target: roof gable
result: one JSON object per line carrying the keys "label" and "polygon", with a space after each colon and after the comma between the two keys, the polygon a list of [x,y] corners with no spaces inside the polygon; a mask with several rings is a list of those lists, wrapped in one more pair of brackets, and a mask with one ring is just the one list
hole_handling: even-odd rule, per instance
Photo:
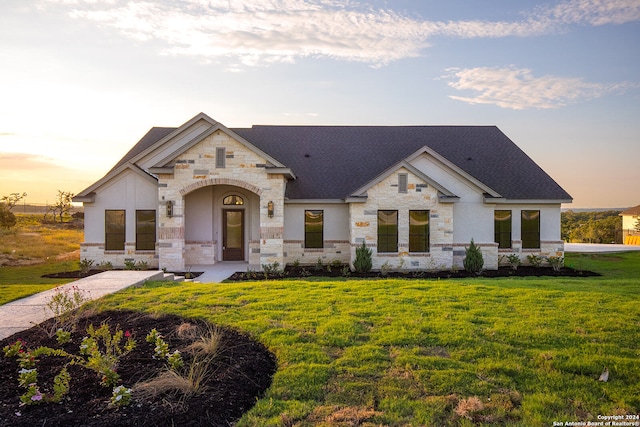
{"label": "roof gable", "polygon": [[[529,157],[495,126],[254,126],[250,128],[227,128],[202,112],[178,128],[154,127],[122,158],[103,180],[127,163],[134,163],[144,170],[165,166],[181,153],[216,131],[224,132],[248,148],[268,160],[274,168],[286,168],[295,179],[287,184],[286,197],[291,200],[314,199],[345,199],[375,180],[380,174],[425,152],[462,178],[472,183],[494,200],[570,202],[572,197],[565,191]],[[88,189],[78,195],[86,194]]]}
{"label": "roof gable", "polygon": [[627,209],[623,211],[618,215],[623,216],[640,216],[640,205],[633,207]]}
{"label": "roof gable", "polygon": [[353,197],[362,197],[366,196],[367,190],[384,180],[394,173],[402,169],[406,169],[423,181],[433,187],[439,192],[441,196],[452,199],[457,199],[457,196],[452,192],[434,180],[429,177],[406,161],[401,161],[388,169],[360,188],[354,191],[350,196]]}

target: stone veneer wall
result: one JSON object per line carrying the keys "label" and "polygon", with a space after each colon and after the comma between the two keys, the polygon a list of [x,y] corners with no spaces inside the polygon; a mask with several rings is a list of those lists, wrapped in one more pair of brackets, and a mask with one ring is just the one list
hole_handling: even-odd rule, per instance
{"label": "stone veneer wall", "polygon": [[284,254],[285,264],[291,264],[297,261],[303,265],[315,265],[320,257],[324,265],[329,264],[336,260],[346,264],[350,263],[351,249],[350,241],[330,240],[324,240],[324,247],[320,249],[310,248],[308,249],[304,248],[304,240],[284,240]]}
{"label": "stone veneer wall", "polygon": [[[393,173],[367,191],[368,197],[365,203],[350,203],[351,233],[351,261],[355,260],[355,249],[363,243],[372,249],[373,269],[379,269],[387,262],[393,269],[426,270],[451,269],[453,261],[453,203],[440,203],[437,190],[404,168],[400,168],[397,173]],[[408,252],[409,210],[430,210],[430,253],[412,253]],[[398,210],[398,253],[377,253],[377,218],[378,210]],[[408,193],[398,193],[398,173],[406,173],[408,177]]]}
{"label": "stone veneer wall", "polygon": [[[260,196],[260,236],[245,235],[249,243],[249,262],[252,267],[275,262],[283,263],[283,222],[284,192],[286,180],[282,175],[267,174],[266,161],[222,131],[217,131],[175,158],[174,174],[159,174],[159,197],[161,205],[169,201],[173,202],[173,215],[170,219],[166,214],[166,209],[160,209],[158,233],[160,265],[169,269],[184,270],[187,253],[193,251],[191,259],[202,259],[205,255],[204,247],[197,249],[193,246],[184,245],[184,196],[190,192],[208,185],[226,185],[237,186],[251,191]],[[216,150],[219,146],[225,148],[225,168],[216,168]],[[272,218],[268,218],[267,207],[269,200],[274,203],[274,214]],[[255,246],[255,241],[260,242],[259,247]]]}
{"label": "stone veneer wall", "polygon": [[[551,257],[564,257],[564,241],[543,241],[541,240],[539,249],[522,249],[522,240],[512,240],[512,248],[498,249],[498,258],[501,266],[505,266],[508,265],[507,257],[512,254],[517,254],[519,257],[523,265],[530,265],[527,256],[533,254],[544,258]],[[544,261],[542,265],[548,265],[548,262]]]}
{"label": "stone veneer wall", "polygon": [[124,251],[105,251],[104,243],[81,243],[80,247],[81,249],[80,260],[86,259],[94,261],[94,267],[96,267],[102,262],[110,262],[114,268],[125,268],[125,261],[132,261],[136,263],[142,262],[146,262],[149,268],[159,268],[159,261],[156,251],[136,251],[135,247],[135,243],[126,242]]}

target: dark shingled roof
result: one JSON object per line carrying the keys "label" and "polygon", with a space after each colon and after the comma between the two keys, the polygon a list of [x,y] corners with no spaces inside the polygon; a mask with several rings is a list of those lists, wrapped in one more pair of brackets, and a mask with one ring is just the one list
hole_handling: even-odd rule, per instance
{"label": "dark shingled roof", "polygon": [[[514,199],[568,200],[572,197],[565,191],[515,144],[495,126],[260,126],[249,128],[236,128],[230,129],[292,170],[297,178],[287,184],[286,196],[291,199],[344,199],[386,170],[414,153],[422,147],[427,146],[505,198]],[[152,128],[140,141],[118,164],[125,162],[171,132],[174,128]]]}

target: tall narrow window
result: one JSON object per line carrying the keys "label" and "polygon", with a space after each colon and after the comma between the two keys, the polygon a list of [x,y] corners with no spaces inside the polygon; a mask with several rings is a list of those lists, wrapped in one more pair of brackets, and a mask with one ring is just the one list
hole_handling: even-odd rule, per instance
{"label": "tall narrow window", "polygon": [[499,248],[512,248],[511,240],[512,242],[512,214],[511,210],[496,210],[494,213],[494,233],[495,239],[493,240],[497,243]]}
{"label": "tall narrow window", "polygon": [[521,229],[522,247],[526,249],[529,248],[540,248],[540,210],[523,210],[521,213]]}
{"label": "tall narrow window", "polygon": [[226,164],[226,151],[225,147],[217,147],[216,150],[216,158],[215,160],[216,164],[216,168],[225,168]]}
{"label": "tall narrow window", "polygon": [[408,175],[405,173],[402,173],[398,174],[398,192],[401,193],[407,193],[408,189]]}
{"label": "tall narrow window", "polygon": [[124,250],[125,242],[125,210],[105,210],[105,250]]}
{"label": "tall narrow window", "polygon": [[409,213],[409,252],[429,252],[429,210],[411,210]]}
{"label": "tall narrow window", "polygon": [[136,210],[136,250],[155,250],[156,236],[156,210]]}
{"label": "tall narrow window", "polygon": [[323,210],[305,210],[305,248],[323,248]]}
{"label": "tall narrow window", "polygon": [[389,252],[397,252],[398,248],[398,211],[394,210],[378,210],[378,253]]}

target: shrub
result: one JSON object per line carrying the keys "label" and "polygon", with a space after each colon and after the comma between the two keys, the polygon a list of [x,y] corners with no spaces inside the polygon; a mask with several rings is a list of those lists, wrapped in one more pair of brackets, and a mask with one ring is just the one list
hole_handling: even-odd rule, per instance
{"label": "shrub", "polygon": [[83,276],[89,273],[90,270],[94,263],[94,260],[83,258],[79,263],[80,272]]}
{"label": "shrub", "polygon": [[518,268],[522,263],[520,257],[516,254],[511,254],[507,256],[507,260],[512,270],[517,270]]}
{"label": "shrub", "polygon": [[354,263],[354,267],[357,273],[365,273],[369,272],[372,268],[372,251],[369,247],[368,249],[364,241],[361,246],[356,249],[356,257]]}
{"label": "shrub", "polygon": [[551,256],[552,257],[547,257],[547,260],[550,265],[555,272],[559,272],[562,268],[564,263],[564,259],[563,257]]}
{"label": "shrub", "polygon": [[542,263],[543,259],[543,258],[537,255],[533,254],[527,256],[527,259],[530,265],[536,268],[540,267]]}
{"label": "shrub", "polygon": [[474,241],[472,238],[471,240],[469,248],[465,248],[465,257],[463,261],[463,265],[466,271],[471,274],[479,275],[483,268],[484,263],[482,253],[479,247],[475,245]]}
{"label": "shrub", "polygon": [[6,207],[5,207],[4,203],[0,203],[0,227],[8,229],[16,225],[16,218],[14,214]]}

